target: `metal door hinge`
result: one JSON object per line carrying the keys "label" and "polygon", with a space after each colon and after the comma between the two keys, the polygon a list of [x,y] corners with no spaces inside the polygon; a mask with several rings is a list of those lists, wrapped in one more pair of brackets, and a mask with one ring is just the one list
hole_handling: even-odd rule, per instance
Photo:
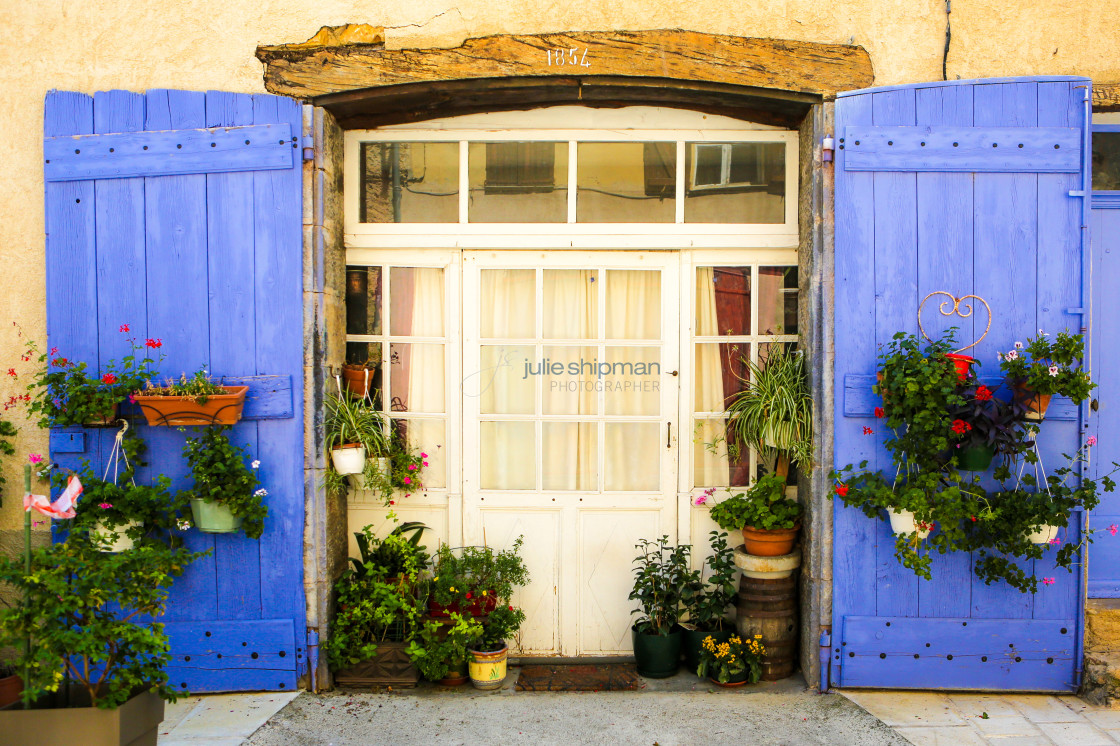
{"label": "metal door hinge", "polygon": [[828,136],[822,139],[822,162],[832,162],[834,154],[834,140],[832,136]]}
{"label": "metal door hinge", "polygon": [[314,141],[312,136],[303,136],[302,143],[303,160],[309,161],[314,159]]}

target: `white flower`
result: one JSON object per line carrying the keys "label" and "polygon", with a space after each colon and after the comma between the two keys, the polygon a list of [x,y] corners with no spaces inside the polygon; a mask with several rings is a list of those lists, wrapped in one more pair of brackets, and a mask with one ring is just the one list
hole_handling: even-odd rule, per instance
{"label": "white flower", "polygon": [[1003,361],[1004,357],[1002,352],[997,351],[997,358],[999,361]]}
{"label": "white flower", "polygon": [[254,492],[254,496],[261,497],[267,496],[268,494],[267,489],[261,488]]}
{"label": "white flower", "polygon": [[1046,334],[1041,328],[1038,331],[1039,335],[1042,336],[1048,336],[1047,332]]}
{"label": "white flower", "polygon": [[181,519],[177,521],[177,528],[180,530],[187,530],[191,528],[191,524],[187,519]]}
{"label": "white flower", "polygon": [[1010,360],[1014,360],[1018,358],[1018,352],[1014,350],[1010,350],[1006,355],[1006,359]]}
{"label": "white flower", "polygon": [[254,460],[251,465],[253,469],[258,469],[260,465],[261,462],[258,460]]}
{"label": "white flower", "polygon": [[1019,341],[1017,341],[1013,344],[1016,349],[1022,349],[1023,347],[1023,343]]}
{"label": "white flower", "polygon": [[1059,369],[1057,365],[1053,365],[1049,367],[1049,376],[1057,376],[1059,373]]}

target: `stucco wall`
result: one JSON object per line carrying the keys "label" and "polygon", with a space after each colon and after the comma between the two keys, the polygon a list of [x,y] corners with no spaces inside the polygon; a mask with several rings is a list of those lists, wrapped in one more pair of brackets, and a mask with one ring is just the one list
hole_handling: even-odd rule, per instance
{"label": "stucco wall", "polygon": [[[862,0],[835,4],[811,0],[666,0],[604,3],[600,1],[495,3],[487,0],[469,0],[450,6],[446,0],[387,0],[377,3],[340,0],[320,0],[300,8],[273,0],[178,0],[160,3],[101,0],[26,2],[6,1],[0,8],[0,23],[9,36],[0,54],[0,76],[6,100],[0,118],[5,133],[0,150],[6,173],[3,202],[4,240],[0,245],[0,303],[9,319],[40,339],[45,334],[41,133],[42,97],[51,88],[78,90],[173,88],[263,92],[261,65],[254,56],[256,45],[303,41],[324,25],[363,23],[385,26],[388,47],[451,46],[470,36],[574,30],[683,28],[713,33],[862,45],[871,53],[878,85],[940,79],[946,17],[943,0]],[[1035,74],[1088,74],[1101,83],[1120,83],[1120,58],[1115,53],[1120,33],[1108,20],[1120,17],[1120,0],[1029,0],[1015,4],[990,0],[954,0],[952,16],[953,42],[947,65],[949,78]],[[46,435],[27,427],[18,444],[19,454],[46,449]],[[3,324],[1,372],[18,360],[10,324]],[[8,499],[0,510],[0,530],[17,528],[20,521],[16,500]],[[5,399],[14,390],[9,376],[0,376],[0,395]],[[18,489],[14,458],[6,461],[10,488]]]}

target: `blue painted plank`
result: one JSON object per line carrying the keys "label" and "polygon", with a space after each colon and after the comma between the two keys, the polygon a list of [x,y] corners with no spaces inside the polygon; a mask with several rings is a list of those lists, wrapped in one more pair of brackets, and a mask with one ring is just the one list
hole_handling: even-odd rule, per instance
{"label": "blue painted plank", "polygon": [[875,87],[837,93],[837,98],[909,88],[919,91],[942,88],[971,88],[978,85],[996,85],[1004,83],[1032,82],[1069,82],[1082,85],[1091,83],[1091,79],[1079,76],[1058,75],[1060,76],[1031,76],[996,78],[982,78],[927,82],[915,84],[903,84]]}
{"label": "blue painted plank", "polygon": [[[1015,340],[1023,340],[1037,332],[1036,308],[1038,240],[1037,233],[1037,175],[1028,173],[980,173],[974,178],[974,292],[986,300],[996,316],[990,333],[974,348],[976,357],[986,366],[996,369],[997,352],[1011,350]],[[976,86],[974,123],[979,127],[1008,127],[1037,128],[1037,83],[1031,82]],[[1033,598],[1003,582],[988,584],[974,577],[972,581],[972,616],[992,618],[1029,618],[1033,611]],[[1030,576],[1035,572],[1034,561],[1008,558]],[[995,487],[994,481],[988,478],[985,486]],[[978,336],[983,329],[977,324],[974,330]]]}
{"label": "blue painted plank", "polygon": [[86,435],[83,431],[65,431],[58,429],[53,429],[49,436],[49,446],[51,454],[72,453],[84,453],[86,449],[85,439]]}
{"label": "blue painted plank", "polygon": [[[294,619],[299,635],[305,634],[305,604],[303,585],[304,468],[303,457],[303,393],[302,164],[297,160],[290,170],[257,172],[253,175],[255,274],[257,305],[255,315],[256,340],[256,368],[258,372],[292,376],[293,417],[286,419],[262,420],[258,422],[261,475],[267,489],[269,512],[261,542],[261,603],[270,615]],[[298,102],[277,96],[254,95],[254,123],[287,122],[297,134],[302,128],[302,109]]]}
{"label": "blue painted plank", "polygon": [[[92,182],[67,184],[45,184],[47,328],[46,352],[57,346],[59,356],[85,362],[95,370],[99,364],[95,307],[97,292],[94,186]],[[50,91],[44,100],[44,133],[46,137],[92,133],[94,125],[92,96],[77,93]],[[96,457],[97,451],[81,454],[61,452],[53,459],[61,468],[79,470],[84,460]]]}
{"label": "blue painted plank", "polygon": [[[875,375],[848,374],[843,379],[843,416],[848,417],[865,418],[873,416],[874,408],[882,405],[881,397],[871,391],[876,382]],[[1056,396],[1052,398],[1046,414],[1046,421],[1076,421],[1079,417],[1078,407],[1068,397]],[[1005,387],[998,395],[1004,398],[1009,396],[1004,379],[998,376],[979,375],[979,381],[994,390]],[[998,371],[997,364],[988,366],[991,371]]]}
{"label": "blue painted plank", "polygon": [[1094,192],[1092,195],[1092,209],[1108,209],[1115,210],[1120,209],[1120,192]]}
{"label": "blue painted plank", "polygon": [[[237,173],[217,173],[206,176],[210,339],[210,373],[216,376],[256,374],[254,310],[257,299],[251,278],[255,275],[254,236],[253,174],[245,171]],[[260,549],[258,541],[239,533],[214,536],[218,618],[224,619],[256,619],[262,616],[260,578]],[[206,94],[207,127],[229,127],[253,125],[252,96],[211,91]],[[244,421],[234,428],[231,438],[235,445],[245,447],[253,459],[259,452],[256,422]]]}
{"label": "blue painted plank", "polygon": [[[919,173],[917,177],[918,189],[918,296],[921,300],[933,291],[946,291],[958,297],[971,293],[973,288],[973,178],[970,174],[948,173]],[[948,554],[933,553],[931,565],[931,580],[923,583],[919,591],[919,612],[925,617],[953,617],[969,615],[971,566],[971,556],[964,551]],[[917,125],[969,127],[973,124],[973,92],[971,87],[920,88],[916,93]],[[967,319],[944,317],[928,302],[923,309],[922,322],[928,335],[935,339],[952,325],[959,328],[958,338],[963,346],[973,341],[975,314]]]}
{"label": "blue painted plank", "polygon": [[[1035,303],[1037,326],[1050,334],[1068,327],[1076,331],[1087,318],[1065,313],[1067,309],[1083,305],[1081,231],[1083,199],[1069,196],[1069,191],[1081,189],[1081,174],[1040,174],[1037,179],[1038,285]],[[1073,574],[1055,566],[1050,551],[1044,559],[1034,562],[1037,577],[1053,577],[1055,582],[1035,597],[1033,614],[1035,619],[1065,616],[1082,606],[1083,591],[1082,568],[1079,562]],[[1067,82],[1038,84],[1038,124],[1046,126],[1068,126],[1080,130],[1086,124],[1083,100],[1085,90]],[[1079,410],[1066,400],[1072,415],[1068,421],[1051,420],[1049,413],[1039,443],[1045,463],[1053,470],[1060,462],[1062,453],[1072,453],[1085,438]],[[1060,537],[1066,542],[1079,543],[1084,513],[1076,513],[1067,534],[1064,530]],[[1085,288],[1085,302],[1089,297],[1089,289]]]}
{"label": "blue painted plank", "polygon": [[44,171],[47,182],[250,171],[291,168],[293,163],[293,130],[285,123],[240,127],[220,127],[163,131],[134,131],[124,128],[103,134],[46,138],[44,144]]}
{"label": "blue painted plank", "polygon": [[[221,666],[216,661],[223,660],[228,667],[285,669],[295,669],[298,655],[293,621],[289,619],[257,619],[249,621],[200,621],[169,623],[164,626],[177,662],[211,668]],[[184,656],[191,656],[190,661],[183,660]]]}
{"label": "blue painted plank", "polygon": [[[176,376],[209,364],[209,312],[207,274],[206,207],[206,177],[174,175],[146,178],[146,257],[148,300],[148,334],[163,339],[161,351],[167,354],[161,372]],[[171,589],[166,620],[213,619],[216,615],[215,561],[212,555],[194,562]],[[205,127],[205,102],[203,94],[183,91],[153,90],[147,93],[146,130],[163,130]],[[169,475],[176,489],[190,486],[189,469],[181,455],[185,436],[176,428],[141,426],[148,441],[153,472]],[[185,536],[186,545],[196,551],[213,550],[213,537],[191,529]]]}
{"label": "blue painted plank", "polygon": [[[833,380],[842,382],[848,374],[873,374],[875,365],[874,308],[863,296],[868,276],[874,269],[874,249],[873,174],[843,171],[844,150],[838,150],[835,209],[835,291],[834,330],[836,349]],[[835,628],[839,629],[845,614],[875,614],[875,591],[876,573],[875,540],[880,528],[857,509],[847,507],[839,500],[834,500],[833,617]],[[844,423],[842,419],[842,397],[835,401],[834,464],[837,468],[875,458],[874,446],[855,423]],[[837,125],[871,124],[874,120],[871,96],[862,96],[836,102]],[[843,663],[833,658],[832,680],[843,683]]]}
{"label": "blue painted plank", "polygon": [[[847,126],[844,130],[846,158],[844,168],[850,171],[866,171],[1040,173],[1079,173],[1081,157],[1081,131],[1073,128],[1024,126],[1020,127],[985,126],[978,122],[976,126],[933,125],[888,127]],[[976,90],[980,92],[997,86],[983,86]]]}
{"label": "blue painted plank", "polygon": [[[896,332],[917,333],[917,256],[914,248],[917,244],[917,182],[915,173],[879,172],[874,174],[874,274],[875,342],[877,348],[889,343]],[[876,613],[880,616],[914,616],[918,614],[919,578],[895,558],[895,537],[886,520],[875,522],[876,544]],[[876,131],[882,128],[893,130],[899,125],[913,125],[916,120],[915,91],[903,90],[872,94],[873,116]],[[867,423],[876,432],[869,437],[876,443],[874,466],[878,471],[889,474],[895,471],[891,455],[882,444],[887,432],[882,420]],[[850,168],[857,151],[848,148],[846,168]]]}
{"label": "blue painted plank", "polygon": [[188,690],[192,693],[209,693],[243,691],[295,691],[297,682],[297,672],[292,670],[244,669],[220,669],[216,670],[182,665],[170,665],[166,668],[170,686]]}

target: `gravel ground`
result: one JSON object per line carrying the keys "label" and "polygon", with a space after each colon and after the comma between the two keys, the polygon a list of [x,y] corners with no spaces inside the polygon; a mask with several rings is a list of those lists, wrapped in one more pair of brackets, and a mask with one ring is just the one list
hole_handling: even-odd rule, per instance
{"label": "gravel ground", "polygon": [[776,690],[723,690],[700,683],[687,691],[650,691],[589,693],[477,692],[468,686],[452,691],[425,689],[380,693],[340,691],[320,695],[300,694],[246,742],[255,746],[293,746],[399,744],[608,744],[612,746],[635,744],[812,744],[905,745],[909,742],[859,707],[838,695],[818,695],[799,687],[780,687]]}

